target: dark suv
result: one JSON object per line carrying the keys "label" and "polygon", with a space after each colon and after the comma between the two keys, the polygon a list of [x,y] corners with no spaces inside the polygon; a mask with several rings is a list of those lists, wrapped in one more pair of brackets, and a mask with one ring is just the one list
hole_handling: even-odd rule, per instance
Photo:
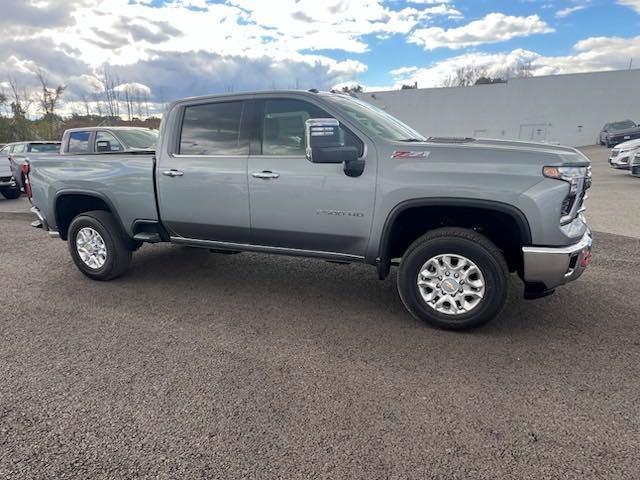
{"label": "dark suv", "polygon": [[620,143],[633,139],[640,138],[640,126],[631,120],[625,120],[621,121],[613,122],[605,124],[600,133],[599,138],[599,145],[605,145],[610,148]]}

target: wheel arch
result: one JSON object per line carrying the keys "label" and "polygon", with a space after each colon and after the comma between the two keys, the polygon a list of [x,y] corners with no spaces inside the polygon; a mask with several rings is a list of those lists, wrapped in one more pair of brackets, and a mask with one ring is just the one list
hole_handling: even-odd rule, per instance
{"label": "wheel arch", "polygon": [[54,201],[54,212],[56,225],[61,239],[66,240],[69,226],[74,217],[82,213],[95,210],[100,210],[110,212],[125,233],[126,231],[124,226],[112,201],[104,194],[96,191],[78,190],[68,190],[64,189],[56,193]]}
{"label": "wheel arch", "polygon": [[406,200],[396,205],[386,217],[379,243],[376,264],[379,278],[384,280],[390,271],[391,259],[391,244],[393,236],[403,215],[408,212],[431,208],[457,209],[462,211],[466,209],[473,209],[474,211],[495,212],[511,219],[517,227],[519,240],[523,245],[531,244],[531,231],[528,220],[522,211],[515,206],[502,202],[482,199],[462,198],[432,197],[434,198],[422,198]]}

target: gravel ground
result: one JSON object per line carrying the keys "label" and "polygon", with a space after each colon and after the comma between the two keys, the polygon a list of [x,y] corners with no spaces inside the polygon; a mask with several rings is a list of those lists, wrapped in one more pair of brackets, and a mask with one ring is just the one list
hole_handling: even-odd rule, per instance
{"label": "gravel ground", "polygon": [[106,284],[88,281],[72,266],[64,242],[53,241],[21,220],[0,220],[1,303],[5,313],[0,325],[0,478],[305,478],[576,478],[629,479],[640,470],[640,325],[640,299],[636,282],[628,282],[640,267],[640,240],[597,233],[596,256],[589,272],[551,297],[528,303],[520,298],[521,284],[514,277],[507,309],[488,327],[465,334],[434,330],[414,321],[403,308],[395,290],[394,275],[380,283],[371,267],[248,254],[229,256],[170,246],[146,246],[136,254],[129,275]]}
{"label": "gravel ground", "polygon": [[585,276],[550,297],[531,302],[521,300],[522,285],[515,277],[504,314],[484,328],[466,333],[442,332],[420,324],[404,311],[395,289],[395,270],[385,282],[378,281],[372,267],[248,254],[228,256],[166,245],[146,246],[136,253],[130,274],[112,283],[95,283],[84,278],[71,263],[65,244],[29,227],[25,205],[0,201],[0,402],[0,479],[257,478],[440,479],[636,479],[640,470],[640,290],[634,279],[640,263],[640,224],[636,207],[640,182],[606,167],[606,149],[585,149],[594,162],[594,183],[589,202],[589,217],[596,230],[594,262]]}

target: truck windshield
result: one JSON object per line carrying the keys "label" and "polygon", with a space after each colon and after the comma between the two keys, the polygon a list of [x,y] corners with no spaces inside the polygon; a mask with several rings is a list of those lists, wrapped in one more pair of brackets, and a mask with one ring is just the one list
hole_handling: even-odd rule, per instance
{"label": "truck windshield", "polygon": [[145,150],[155,150],[158,137],[158,132],[155,130],[122,130],[117,132],[128,148],[128,149]]}
{"label": "truck windshield", "polygon": [[410,127],[391,115],[379,108],[356,98],[340,94],[336,94],[325,97],[329,102],[334,104],[344,112],[352,119],[362,125],[374,134],[383,138],[395,141],[405,141],[409,142],[422,141],[426,141],[425,137]]}

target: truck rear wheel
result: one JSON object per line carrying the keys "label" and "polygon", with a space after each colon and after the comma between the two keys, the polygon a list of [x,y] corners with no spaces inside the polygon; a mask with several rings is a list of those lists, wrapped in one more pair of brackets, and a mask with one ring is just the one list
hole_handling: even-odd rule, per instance
{"label": "truck rear wheel", "polygon": [[439,328],[457,330],[479,326],[491,320],[500,313],[506,301],[508,290],[508,268],[504,257],[498,248],[486,237],[472,230],[454,227],[447,227],[432,231],[417,239],[407,250],[401,262],[397,280],[398,291],[405,306],[414,317]]}
{"label": "truck rear wheel", "polygon": [[68,243],[72,259],[81,272],[90,278],[103,281],[110,280],[122,275],[127,269],[130,263],[132,254],[128,246],[128,239],[120,226],[111,213],[103,211],[90,211],[75,217],[69,228],[68,235]]}

